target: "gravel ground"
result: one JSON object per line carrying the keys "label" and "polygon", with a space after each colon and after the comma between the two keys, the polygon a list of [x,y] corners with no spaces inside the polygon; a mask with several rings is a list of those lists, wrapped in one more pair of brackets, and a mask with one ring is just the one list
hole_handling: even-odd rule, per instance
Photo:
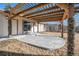
{"label": "gravel ground", "polygon": [[[65,46],[59,49],[53,50],[52,51],[41,48],[31,45],[28,44],[24,42],[22,42],[16,39],[11,39],[13,40],[10,39],[8,40],[0,41],[0,55],[11,55],[12,56],[17,55],[15,56],[20,55],[25,55],[23,56],[27,55],[32,56],[30,55],[35,55],[39,56],[37,55],[41,56],[39,55],[44,56],[66,56],[67,54],[67,44],[65,44]],[[75,39],[75,52],[74,50],[75,54],[75,55],[79,55],[79,42],[78,37],[79,39],[79,34],[76,34]],[[53,36],[57,35],[55,36],[60,36],[61,33],[53,33],[47,32],[44,34],[55,35]],[[67,43],[67,35],[68,34],[64,33],[64,38]]]}

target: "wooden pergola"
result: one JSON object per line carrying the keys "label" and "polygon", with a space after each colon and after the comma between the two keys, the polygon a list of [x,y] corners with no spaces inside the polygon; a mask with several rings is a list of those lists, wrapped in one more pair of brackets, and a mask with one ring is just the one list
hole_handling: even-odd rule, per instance
{"label": "wooden pergola", "polygon": [[79,4],[75,4],[67,3],[69,4],[65,3],[20,3],[15,6],[16,7],[10,8],[12,9],[8,12],[10,13],[8,13],[4,11],[0,11],[0,13],[2,13],[6,15],[9,19],[9,33],[11,30],[11,19],[14,19],[18,17],[20,18],[21,16],[21,18],[30,20],[32,22],[36,22],[37,23],[41,22],[56,21],[60,21],[62,26],[61,25],[62,29],[61,34],[63,38],[63,21],[67,19],[68,19],[68,55],[72,55],[75,53],[73,52],[74,50],[73,46],[74,48],[74,18],[73,17],[75,13],[79,13]]}

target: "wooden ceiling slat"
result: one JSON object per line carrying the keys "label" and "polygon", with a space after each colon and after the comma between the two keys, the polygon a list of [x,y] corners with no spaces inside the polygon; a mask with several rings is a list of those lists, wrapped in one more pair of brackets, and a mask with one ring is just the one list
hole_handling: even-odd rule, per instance
{"label": "wooden ceiling slat", "polygon": [[[78,9],[79,9],[79,7],[74,8],[77,9],[75,10],[76,14],[78,12],[79,12],[79,11],[76,11]],[[40,12],[31,13],[34,14],[35,14],[43,12],[44,10]],[[59,12],[64,12],[64,10],[59,10],[61,11],[56,11]],[[47,8],[49,9],[44,9],[46,10],[51,9],[53,8]],[[39,16],[40,16],[40,14],[38,15],[37,15],[34,17]],[[30,15],[25,15],[28,17]],[[33,16],[32,14],[31,16]],[[51,12],[50,11],[50,13],[51,13]],[[49,14],[49,13],[48,12],[48,14]],[[43,14],[41,14],[41,15],[42,15]]]}
{"label": "wooden ceiling slat", "polygon": [[35,17],[47,14],[52,14],[64,12],[64,10],[61,10],[57,11],[53,11],[55,12],[51,11],[53,12],[41,13],[36,15],[26,16],[27,17]]}
{"label": "wooden ceiling slat", "polygon": [[43,14],[39,14],[34,16],[26,17],[29,18],[40,16],[48,14],[53,14],[54,16],[57,12],[59,14],[60,11],[63,12],[65,11],[63,10],[53,12],[51,12]]}
{"label": "wooden ceiling slat", "polygon": [[39,22],[43,22],[54,21],[61,21],[62,18],[60,17],[56,18],[52,18],[42,19],[36,19],[35,21]]}
{"label": "wooden ceiling slat", "polygon": [[13,18],[19,15],[19,14],[23,14],[29,11],[31,11],[37,8],[39,8],[48,4],[50,3],[41,3],[33,7],[22,11],[16,14],[12,17],[10,18]]}
{"label": "wooden ceiling slat", "polygon": [[[13,11],[15,11],[24,5],[23,3],[22,4],[19,3],[18,5],[16,5],[17,6],[11,9],[11,12],[14,12],[15,14],[11,18],[14,18],[14,17],[20,16],[22,13],[24,16],[23,16],[23,18],[32,19],[36,21],[56,21],[56,20],[62,20],[63,19],[64,20],[67,17],[67,12],[68,12],[68,4],[62,3],[60,4],[57,3],[55,7],[52,6],[52,7],[49,7],[49,6],[45,8],[42,7],[45,6],[51,3],[41,3],[33,7],[32,7],[25,10],[23,10],[17,13]],[[27,14],[27,12],[33,11],[31,11],[40,8],[40,9],[43,8],[43,10],[38,11]],[[78,13],[79,12],[79,7],[74,7],[75,10],[75,13]],[[5,12],[0,11],[0,13],[8,14]],[[55,11],[53,11],[54,9],[56,9]],[[58,8],[60,8],[60,10]],[[52,10],[51,12],[50,10]],[[44,12],[46,12],[45,14]],[[25,14],[25,15],[24,15]],[[51,16],[50,16],[51,15]],[[55,20],[54,20],[55,19]]]}
{"label": "wooden ceiling slat", "polygon": [[25,16],[23,17],[28,16],[40,13],[45,12],[49,10],[53,10],[59,7],[56,6],[54,7],[52,7],[45,9],[35,12],[29,14],[23,15]]}
{"label": "wooden ceiling slat", "polygon": [[57,14],[59,15],[55,14],[57,15],[47,15],[35,17],[28,18],[28,19],[35,18],[41,18],[48,17],[52,17],[63,16],[63,14]]}
{"label": "wooden ceiling slat", "polygon": [[39,20],[43,19],[54,18],[62,18],[62,16],[59,16],[55,17],[50,17],[38,18],[31,18],[37,20],[39,19]]}

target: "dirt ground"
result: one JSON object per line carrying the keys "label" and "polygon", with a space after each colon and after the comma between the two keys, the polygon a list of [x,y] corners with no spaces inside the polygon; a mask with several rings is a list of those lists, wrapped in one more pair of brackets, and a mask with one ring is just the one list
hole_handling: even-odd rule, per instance
{"label": "dirt ground", "polygon": [[[46,56],[66,56],[67,54],[67,43],[65,45],[65,46],[59,49],[54,50],[50,51],[45,49],[34,46],[28,44],[24,42],[19,41],[16,39],[9,40],[11,39],[8,40],[0,41],[0,55],[13,55],[11,56],[16,55],[35,55],[39,56],[37,55]],[[75,41],[75,48],[74,46],[75,50],[74,52],[76,56],[79,55],[79,34],[77,33],[75,33],[75,38],[74,43]],[[54,32],[44,32],[44,34],[46,34],[55,36],[59,36],[60,38],[61,34],[62,33]],[[67,34],[68,33],[64,33],[64,38],[65,42],[67,42]]]}
{"label": "dirt ground", "polygon": [[[75,56],[79,56],[79,33],[75,33],[75,40],[74,41],[75,42],[75,46],[74,49],[75,50],[74,53],[75,53]],[[53,36],[61,36],[61,33],[58,32],[45,32],[46,34],[53,35]],[[67,46],[67,33],[64,33],[64,38],[66,42],[66,45],[65,46]],[[67,49],[67,48],[66,48]],[[67,50],[66,50],[67,51]]]}

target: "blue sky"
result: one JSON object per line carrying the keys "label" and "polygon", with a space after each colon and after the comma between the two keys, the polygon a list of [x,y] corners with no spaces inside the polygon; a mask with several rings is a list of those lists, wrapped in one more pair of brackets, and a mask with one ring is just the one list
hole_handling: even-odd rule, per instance
{"label": "blue sky", "polygon": [[[75,18],[76,25],[79,25],[79,14],[77,14],[73,17]],[[0,3],[0,10],[3,10],[6,5],[5,3]],[[12,7],[16,6],[18,4],[16,3],[10,3]],[[47,22],[50,24],[59,24],[59,22]],[[64,25],[67,25],[67,20],[64,20]]]}
{"label": "blue sky", "polygon": [[[3,10],[6,5],[7,4],[9,3],[4,4],[6,3],[0,3],[0,10]],[[11,3],[9,4],[13,7],[16,6],[17,3]]]}

